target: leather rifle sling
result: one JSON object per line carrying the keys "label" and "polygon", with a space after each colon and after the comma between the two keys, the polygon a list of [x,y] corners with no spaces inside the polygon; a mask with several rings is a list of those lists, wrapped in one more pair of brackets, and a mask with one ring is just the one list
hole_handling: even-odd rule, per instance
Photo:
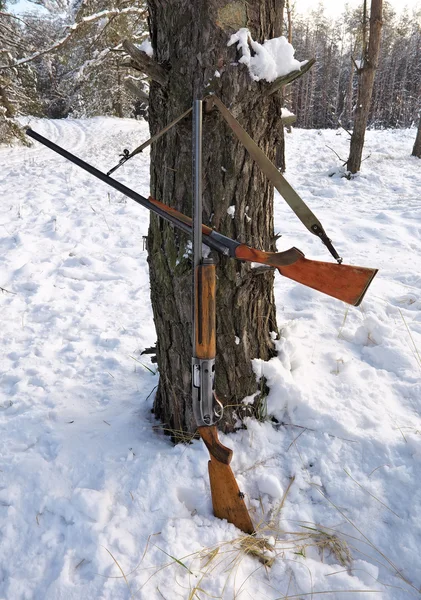
{"label": "leather rifle sling", "polygon": [[[192,106],[190,108],[180,115],[174,120],[161,130],[153,136],[147,140],[138,147],[131,152],[132,153],[123,154],[123,157],[119,163],[109,171],[107,173],[108,176],[114,172],[128,160],[141,152],[150,145],[156,141],[167,132],[180,121],[186,117],[192,110]],[[126,149],[124,152],[127,153]]]}
{"label": "leather rifle sling", "polygon": [[141,152],[147,147],[156,141],[169,130],[180,121],[186,117],[192,110],[192,106],[181,115],[180,115],[174,120],[156,134],[142,144],[137,148],[131,152],[130,157],[132,157]]}
{"label": "leather rifle sling", "polygon": [[321,239],[338,262],[343,262],[333,247],[321,223],[293,188],[269,159],[256,143],[242,127],[220,99],[213,95],[207,97],[206,100],[217,107],[223,117],[228,125],[239,140],[247,150],[252,158],[258,165],[297,216],[309,231]]}

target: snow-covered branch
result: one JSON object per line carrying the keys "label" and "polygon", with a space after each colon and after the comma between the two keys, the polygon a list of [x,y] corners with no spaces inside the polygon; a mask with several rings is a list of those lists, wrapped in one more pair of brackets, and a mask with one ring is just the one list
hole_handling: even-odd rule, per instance
{"label": "snow-covered branch", "polygon": [[20,59],[9,65],[0,65],[0,70],[10,69],[19,67],[40,57],[48,53],[55,51],[67,43],[82,26],[104,18],[109,18],[126,14],[133,14],[133,13],[144,16],[146,11],[135,8],[127,8],[120,10],[116,9],[110,10],[105,10],[82,18],[81,20],[69,27],[68,33],[62,38],[44,50],[38,51],[27,57]]}
{"label": "snow-covered branch", "polygon": [[308,61],[299,69],[291,72],[281,77],[277,78],[267,90],[267,95],[271,95],[286,85],[291,83],[303,75],[315,64],[316,60],[317,59],[313,58]]}

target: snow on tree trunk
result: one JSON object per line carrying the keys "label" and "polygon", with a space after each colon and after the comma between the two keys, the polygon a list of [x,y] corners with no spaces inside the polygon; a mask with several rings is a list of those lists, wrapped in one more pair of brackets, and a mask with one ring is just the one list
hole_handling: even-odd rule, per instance
{"label": "snow on tree trunk", "polygon": [[[231,34],[243,27],[248,27],[254,39],[260,41],[280,35],[283,3],[275,0],[230,1],[216,0],[165,0],[149,0],[150,30],[155,60],[167,70],[169,76],[167,85],[151,84],[149,121],[152,135],[192,105],[192,101],[214,91],[230,109],[263,150],[274,160],[277,146],[283,143],[283,130],[280,118],[281,103],[280,94],[265,96],[265,84],[252,81],[245,65],[239,64],[235,46],[227,46]],[[195,431],[191,403],[191,257],[189,253],[189,238],[152,215],[148,238],[151,298],[157,335],[157,355],[160,378],[154,405],[155,416],[173,431]],[[224,417],[225,430],[233,427],[232,408],[246,396],[259,390],[250,360],[257,357],[267,360],[274,352],[270,334],[277,329],[274,300],[272,272],[256,273],[248,264],[216,255],[217,265],[217,334],[216,389],[218,396],[227,408]],[[204,223],[235,239],[261,249],[274,250],[273,219],[273,189],[216,111],[204,116],[203,189]],[[151,194],[158,199],[190,216],[192,197],[192,155],[191,118],[186,118],[151,147]]]}
{"label": "snow on tree trunk", "polygon": [[352,174],[357,173],[360,169],[364,144],[365,134],[372,96],[375,74],[377,66],[380,48],[382,21],[382,0],[371,0],[370,27],[369,39],[367,52],[364,51],[364,61],[359,73],[359,81],[357,101],[354,113],[354,123],[350,146],[350,152],[347,164],[347,168]]}
{"label": "snow on tree trunk", "polygon": [[412,155],[416,157],[421,158],[421,114],[420,116],[416,139],[413,147],[412,154]]}

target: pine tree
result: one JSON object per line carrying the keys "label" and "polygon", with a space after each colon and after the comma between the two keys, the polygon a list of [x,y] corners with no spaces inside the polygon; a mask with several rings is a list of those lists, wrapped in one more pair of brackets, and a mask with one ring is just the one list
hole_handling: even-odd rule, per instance
{"label": "pine tree", "polygon": [[[266,0],[241,1],[224,5],[216,0],[174,1],[149,0],[149,19],[154,58],[165,75],[160,83],[152,80],[150,96],[150,134],[155,134],[190,106],[194,98],[204,97],[209,89],[213,90],[234,113],[263,150],[275,161],[275,148],[284,141],[280,116],[281,104],[278,94],[266,95],[264,84],[252,82],[246,66],[239,64],[235,46],[226,47],[231,35],[241,27],[248,27],[254,39],[262,41],[280,34],[282,4]],[[159,219],[152,216],[148,239],[152,307],[158,339],[157,350],[160,379],[154,406],[155,414],[172,431],[195,431],[192,413],[190,368],[192,352],[190,335],[191,299],[191,265],[187,238]],[[275,353],[270,333],[277,331],[273,291],[273,273],[265,272],[258,275],[243,263],[218,257],[216,392],[225,406],[225,427],[233,427],[232,410],[244,397],[259,391],[250,360],[256,357],[267,359]],[[204,221],[231,237],[265,249],[274,249],[273,220],[273,189],[216,112],[212,112],[204,118]],[[151,151],[151,191],[153,196],[187,214],[191,212],[191,122],[185,120],[154,144]],[[234,220],[227,212],[232,205],[236,208]]]}
{"label": "pine tree", "polygon": [[[363,59],[358,68],[359,80],[357,100],[354,112],[354,120],[353,129],[350,146],[350,152],[347,164],[347,168],[349,172],[354,174],[359,171],[361,164],[365,133],[370,108],[375,74],[377,66],[380,47],[382,20],[382,0],[371,0],[370,23],[370,30],[368,42],[363,37]],[[364,8],[366,5],[366,0],[364,0]],[[365,21],[362,26],[365,28]]]}

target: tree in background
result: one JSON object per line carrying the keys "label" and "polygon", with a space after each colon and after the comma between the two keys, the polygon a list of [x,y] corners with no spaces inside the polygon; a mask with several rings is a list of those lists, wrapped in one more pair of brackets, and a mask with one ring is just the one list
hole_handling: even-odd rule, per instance
{"label": "tree in background", "polygon": [[[22,114],[33,112],[54,118],[103,114],[121,115],[144,114],[147,105],[148,87],[143,70],[133,70],[134,63],[125,53],[120,41],[126,36],[137,45],[145,38],[147,28],[145,6],[140,0],[132,0],[118,3],[114,0],[90,0],[84,3],[64,0],[36,0],[41,12],[16,17],[0,9],[0,59],[0,65],[11,65],[22,59],[31,59],[16,69],[0,70],[0,77],[6,78],[3,87],[15,113]],[[294,4],[287,6],[288,31],[298,56],[317,56],[317,66],[287,90],[287,107],[297,115],[296,127],[336,128],[339,124],[348,130],[352,128],[354,107],[358,90],[355,58],[362,43],[363,9],[352,10],[347,7],[338,19],[327,17],[322,5],[303,16],[297,13]],[[403,12],[398,16],[387,0],[383,0],[383,14],[382,41],[367,124],[368,127],[410,127],[417,121],[421,95],[421,30],[418,24],[421,11]],[[11,92],[11,85],[22,98],[17,102]],[[282,155],[277,164],[282,167]]]}
{"label": "tree in background", "polygon": [[414,144],[412,152],[412,155],[416,157],[421,158],[421,114],[420,116],[415,143]]}
{"label": "tree in background", "polygon": [[347,168],[350,173],[355,174],[360,170],[365,134],[371,102],[374,80],[377,67],[380,48],[382,21],[382,0],[371,0],[371,7],[369,21],[370,25],[369,30],[369,38],[367,43],[365,34],[366,28],[366,0],[364,0],[363,35],[363,53],[361,63],[357,65],[357,71],[359,80],[357,100],[354,111],[354,119],[353,128],[350,145],[350,152],[347,164]]}
{"label": "tree in background", "polygon": [[67,109],[74,117],[104,115],[121,117],[133,116],[136,99],[125,85],[127,77],[139,77],[123,62],[126,55],[122,47],[122,41],[129,36],[135,43],[140,43],[146,38],[146,8],[143,0],[131,0],[127,1],[115,0],[88,0],[78,5],[74,20],[76,28],[67,45],[65,55],[61,55],[61,61],[64,62],[65,72],[58,88],[61,95],[67,99]]}
{"label": "tree in background", "polygon": [[[313,128],[337,128],[338,124],[348,130],[352,128],[354,107],[357,101],[358,85],[355,60],[358,48],[362,48],[362,28],[363,12],[361,8],[354,10],[347,8],[338,19],[327,18],[320,6],[304,16],[292,11],[293,35],[292,42],[298,55],[317,57],[316,68],[297,81],[287,94],[287,105],[297,116],[296,127]],[[419,26],[421,10],[414,10],[408,14],[405,10],[398,16],[388,2],[383,2],[383,16],[382,39],[367,126],[376,128],[393,127],[411,127],[418,119],[419,106],[421,101],[421,30]]]}
{"label": "tree in background", "polygon": [[34,69],[27,65],[17,68],[13,66],[27,48],[24,33],[26,24],[20,19],[4,10],[5,7],[0,5],[0,62],[7,67],[0,71],[0,142],[9,142],[13,137],[17,137],[25,143],[25,139],[13,118],[17,115],[27,112],[36,115],[41,113],[41,107],[39,103],[36,88],[36,75]]}

